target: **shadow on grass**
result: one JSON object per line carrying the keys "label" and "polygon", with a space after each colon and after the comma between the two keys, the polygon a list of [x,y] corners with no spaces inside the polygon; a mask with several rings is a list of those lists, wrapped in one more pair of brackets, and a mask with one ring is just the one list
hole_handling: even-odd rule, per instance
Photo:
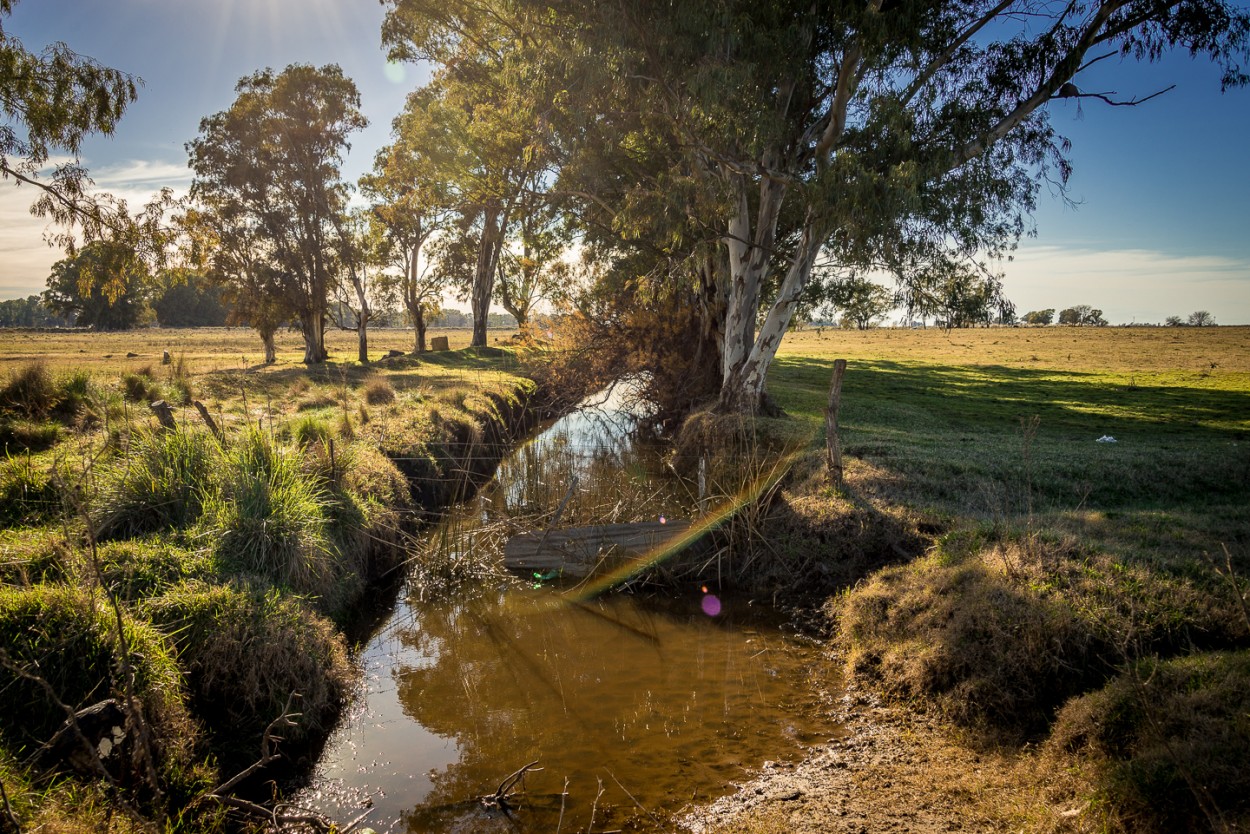
{"label": "shadow on grass", "polygon": [[[875,489],[911,503],[986,517],[1017,517],[1034,511],[1172,505],[1246,497],[1250,488],[1250,391],[1186,387],[1130,386],[1096,374],[1048,370],[908,364],[889,361],[863,361],[849,368],[843,385],[842,438],[845,453],[878,469]],[[783,408],[808,421],[821,420],[832,362],[784,356],[777,361],[769,389]],[[1095,442],[1104,435],[1116,437],[1117,443]]]}

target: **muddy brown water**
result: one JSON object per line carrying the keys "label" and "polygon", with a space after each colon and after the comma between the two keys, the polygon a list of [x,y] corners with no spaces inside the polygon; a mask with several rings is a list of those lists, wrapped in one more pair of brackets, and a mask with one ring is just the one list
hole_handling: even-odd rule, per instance
{"label": "muddy brown water", "polygon": [[[414,590],[401,594],[395,609],[359,654],[365,685],[322,756],[311,785],[296,799],[343,822],[372,807],[364,824],[380,832],[542,831],[669,831],[671,814],[690,802],[706,802],[728,792],[767,760],[795,758],[806,745],[825,741],[837,732],[824,720],[816,692],[830,685],[836,674],[816,647],[786,635],[748,602],[694,588],[665,600],[614,592],[587,598],[584,591],[527,577],[430,599]],[[567,519],[634,520],[689,512],[698,497],[664,474],[652,449],[633,441],[636,422],[617,394],[597,409],[580,412],[549,426],[502,464],[495,481],[428,535],[450,549],[502,546],[503,536],[482,531],[499,529],[503,519],[545,523],[563,500]],[[506,813],[480,802],[514,772],[533,761]]]}

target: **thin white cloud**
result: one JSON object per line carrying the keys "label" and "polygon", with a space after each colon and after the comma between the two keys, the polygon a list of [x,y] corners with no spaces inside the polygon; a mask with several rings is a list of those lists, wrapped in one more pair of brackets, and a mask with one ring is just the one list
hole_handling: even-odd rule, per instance
{"label": "thin white cloud", "polygon": [[1222,324],[1250,323],[1250,260],[1214,255],[1177,254],[1145,249],[1104,250],[1063,248],[1051,245],[1024,245],[1011,263],[1003,263],[1006,292],[1020,312],[1051,307],[1058,309],[1083,303],[1102,309],[1111,322],[1161,322],[1169,315],[1185,315],[1201,308],[1211,311]]}
{"label": "thin white cloud", "polygon": [[[48,247],[44,241],[49,222],[30,215],[30,206],[40,196],[37,187],[0,180],[0,298],[23,297],[43,291],[52,265],[63,257],[61,250]],[[98,191],[109,193],[126,201],[132,211],[138,211],[161,187],[172,187],[177,195],[186,194],[192,177],[191,172],[184,164],[160,161],[134,160],[112,165],[88,169]]]}

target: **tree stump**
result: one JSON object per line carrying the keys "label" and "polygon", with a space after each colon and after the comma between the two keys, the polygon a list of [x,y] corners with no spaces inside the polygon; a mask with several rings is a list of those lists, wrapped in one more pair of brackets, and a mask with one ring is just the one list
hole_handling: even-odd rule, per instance
{"label": "tree stump", "polygon": [[166,429],[175,429],[177,428],[175,419],[173,415],[171,406],[165,400],[158,400],[150,404],[150,408],[157,418],[161,426]]}
{"label": "tree stump", "polygon": [[827,409],[825,413],[825,421],[827,444],[827,454],[830,484],[835,488],[841,488],[844,476],[840,443],[838,432],[838,415],[840,408],[841,389],[843,377],[847,364],[846,359],[837,359],[834,363],[834,367]]}

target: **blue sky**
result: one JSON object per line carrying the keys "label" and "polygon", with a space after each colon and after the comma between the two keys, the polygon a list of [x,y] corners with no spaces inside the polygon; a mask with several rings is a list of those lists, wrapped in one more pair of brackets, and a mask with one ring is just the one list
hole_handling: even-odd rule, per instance
{"label": "blue sky", "polygon": [[[1021,311],[1086,303],[1102,309],[1111,322],[1154,321],[1207,308],[1223,324],[1250,323],[1250,110],[1250,89],[1219,93],[1219,71],[1204,61],[1174,55],[1153,66],[1107,60],[1079,82],[1083,90],[1142,97],[1175,82],[1176,89],[1137,108],[1112,108],[1090,99],[1051,104],[1054,125],[1074,142],[1069,197],[1081,204],[1075,209],[1043,192],[1036,214],[1037,236],[1024,241],[1014,261],[1004,265],[1007,293]],[[425,79],[419,67],[386,65],[378,36],[384,8],[371,0],[20,0],[4,28],[34,50],[59,39],[79,52],[143,78],[143,88],[113,137],[89,139],[82,156],[100,186],[138,202],[164,184],[183,188],[189,181],[184,144],[197,135],[200,117],[229,107],[238,78],[266,66],[280,69],[291,62],[338,63],[359,86],[370,128],[355,136],[345,172],[352,180],[369,168],[409,90]],[[41,292],[51,264],[60,256],[42,242],[43,223],[28,216],[31,190],[0,182],[0,299]]]}

